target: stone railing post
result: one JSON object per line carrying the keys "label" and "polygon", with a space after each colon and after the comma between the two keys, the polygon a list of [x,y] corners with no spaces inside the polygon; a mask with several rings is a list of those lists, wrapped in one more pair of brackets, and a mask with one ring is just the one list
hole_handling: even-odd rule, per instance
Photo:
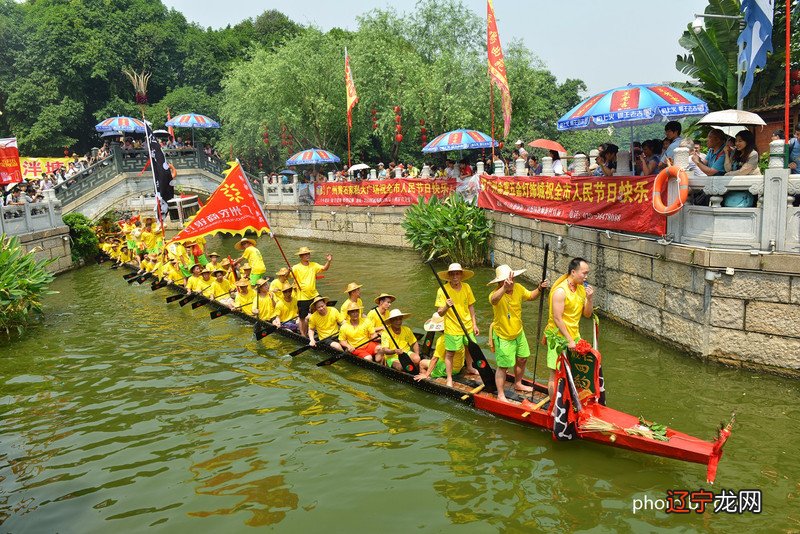
{"label": "stone railing post", "polygon": [[515,175],[518,176],[525,176],[527,173],[525,167],[525,161],[523,158],[519,158],[515,160]]}
{"label": "stone railing post", "polygon": [[485,172],[485,166],[484,162],[479,160],[476,165],[476,171],[478,175],[483,175]]}
{"label": "stone railing post", "polygon": [[121,146],[117,143],[111,143],[110,148],[111,153],[113,157],[114,164],[116,172],[118,173],[122,172],[122,153]]}
{"label": "stone railing post", "polygon": [[632,172],[630,158],[630,152],[625,150],[620,150],[617,155],[617,169],[614,175],[623,176],[627,176],[632,175]]}
{"label": "stone railing post", "polygon": [[395,178],[402,178],[402,169],[399,168],[399,166],[395,168]]}
{"label": "stone railing post", "polygon": [[[787,199],[792,199],[788,194],[790,171],[783,168],[783,162],[780,168],[769,168],[765,171],[763,187],[763,192],[757,191],[760,195],[761,215],[761,249],[770,251],[785,250],[786,246],[787,204]],[[756,189],[753,185],[750,189],[751,193]]]}
{"label": "stone railing post", "polygon": [[[299,205],[299,183],[298,176],[294,174],[292,181],[292,195],[293,205]],[[313,187],[313,182],[311,182],[309,187]]]}
{"label": "stone railing post", "polygon": [[376,169],[370,169],[369,174],[369,179],[372,180],[377,180],[377,173]]}
{"label": "stone railing post", "polygon": [[768,168],[784,168],[784,163],[785,143],[781,140],[773,140],[769,146],[769,157]]}
{"label": "stone railing post", "polygon": [[589,153],[588,171],[591,173],[597,168],[596,158],[599,156],[599,151],[596,149],[591,149]]}
{"label": "stone railing post", "polygon": [[576,154],[574,157],[574,163],[573,176],[585,176],[589,174],[588,169],[588,159],[586,155],[582,154]]}
{"label": "stone railing post", "polygon": [[553,162],[552,157],[546,156],[541,159],[542,163],[542,170],[541,175],[546,176],[553,176],[555,175],[553,167]]}
{"label": "stone railing post", "polygon": [[505,174],[504,169],[504,165],[503,161],[498,159],[499,160],[494,161],[493,164],[494,168],[494,172],[493,174],[497,176],[502,176]]}
{"label": "stone railing post", "polygon": [[420,175],[420,178],[430,178],[431,176],[431,170],[430,166],[426,163],[425,163],[422,168]]}

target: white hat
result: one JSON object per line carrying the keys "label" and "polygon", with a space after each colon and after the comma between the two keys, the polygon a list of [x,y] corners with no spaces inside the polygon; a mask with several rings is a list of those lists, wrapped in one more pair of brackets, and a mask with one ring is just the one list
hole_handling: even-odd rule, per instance
{"label": "white hat", "polygon": [[435,332],[444,330],[444,318],[438,314],[439,313],[434,312],[430,319],[424,323],[424,330],[428,332]]}
{"label": "white hat", "polygon": [[523,145],[523,141],[520,139],[519,139],[514,143],[517,145]]}
{"label": "white hat", "polygon": [[390,321],[393,319],[400,317],[405,318],[410,316],[412,314],[408,313],[404,313],[398,309],[397,310],[396,308],[391,310],[387,320]]}
{"label": "white hat", "polygon": [[503,264],[496,267],[495,273],[496,275],[494,279],[487,283],[488,286],[495,283],[502,282],[507,279],[511,276],[515,277],[527,271],[525,269],[517,270],[513,270],[507,265]]}
{"label": "white hat", "polygon": [[448,273],[456,271],[463,271],[463,276],[462,280],[465,281],[474,276],[474,272],[470,270],[463,269],[460,263],[451,263],[446,271],[440,271],[437,273],[440,278],[444,279],[448,279]]}

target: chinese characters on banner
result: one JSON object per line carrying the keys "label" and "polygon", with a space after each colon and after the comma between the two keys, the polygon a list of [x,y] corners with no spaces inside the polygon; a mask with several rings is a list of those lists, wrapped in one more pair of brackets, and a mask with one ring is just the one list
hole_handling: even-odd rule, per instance
{"label": "chinese characters on banner", "polygon": [[26,181],[40,179],[43,172],[49,174],[62,167],[68,167],[69,162],[74,160],[71,158],[36,158],[22,157],[20,160],[22,171],[22,178]]}
{"label": "chinese characters on banner", "polygon": [[0,140],[0,185],[4,186],[13,183],[18,183],[22,181],[22,176],[20,168],[20,164],[19,155],[16,138],[4,138]]}
{"label": "chinese characters on banner", "polygon": [[478,198],[478,205],[483,208],[516,214],[524,217],[597,228],[646,234],[661,235],[666,234],[666,217],[656,212],[652,206],[652,192],[655,176],[643,177],[612,177],[608,178],[586,177],[491,177],[484,175],[481,179],[481,188]]}
{"label": "chinese characters on banner", "polygon": [[408,206],[416,203],[419,196],[424,197],[427,201],[431,196],[446,197],[456,190],[456,180],[404,179],[391,179],[387,180],[352,182],[323,182],[315,185],[315,205],[340,206]]}

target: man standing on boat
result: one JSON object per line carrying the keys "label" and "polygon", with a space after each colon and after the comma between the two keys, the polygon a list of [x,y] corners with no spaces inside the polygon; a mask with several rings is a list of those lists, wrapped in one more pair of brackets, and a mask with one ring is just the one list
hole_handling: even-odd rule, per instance
{"label": "man standing on boat", "polygon": [[522,383],[523,377],[530,351],[522,321],[522,302],[538,299],[544,287],[548,285],[547,281],[542,281],[538,287],[531,291],[518,283],[514,282],[514,278],[525,272],[525,269],[513,270],[508,265],[501,265],[496,268],[496,277],[486,285],[496,284],[496,289],[489,294],[489,301],[493,308],[494,316],[489,341],[491,350],[495,352],[497,367],[495,374],[498,401],[507,402],[504,392],[507,373],[512,372],[515,378],[514,389],[519,392],[531,392],[532,388]]}
{"label": "man standing on boat", "polygon": [[594,288],[586,282],[590,270],[588,260],[579,257],[572,259],[568,266],[568,273],[562,276],[553,284],[553,288],[550,293],[549,320],[545,329],[545,336],[547,343],[547,365],[550,370],[550,374],[548,382],[548,391],[551,399],[555,399],[555,379],[558,357],[565,349],[574,349],[580,338],[579,324],[581,316],[589,318],[593,312],[593,299]]}
{"label": "man standing on boat", "polygon": [[332,254],[326,255],[326,263],[323,265],[310,261],[312,251],[306,247],[301,247],[296,254],[300,257],[300,262],[292,266],[292,274],[298,285],[298,314],[300,331],[302,335],[307,336],[308,322],[308,318],[311,302],[318,294],[316,286],[316,277],[318,273],[329,270],[332,260]]}
{"label": "man standing on boat", "polygon": [[451,263],[446,271],[437,272],[439,278],[448,280],[446,288],[450,298],[446,299],[442,288],[438,289],[435,304],[438,314],[444,318],[445,322],[444,336],[445,347],[446,384],[451,388],[453,384],[452,375],[454,353],[462,349],[466,349],[467,374],[478,375],[477,371],[473,366],[472,359],[468,351],[468,339],[454,314],[458,314],[463,324],[473,341],[479,333],[474,307],[475,299],[471,287],[463,282],[475,275],[473,271],[463,269],[459,263]]}

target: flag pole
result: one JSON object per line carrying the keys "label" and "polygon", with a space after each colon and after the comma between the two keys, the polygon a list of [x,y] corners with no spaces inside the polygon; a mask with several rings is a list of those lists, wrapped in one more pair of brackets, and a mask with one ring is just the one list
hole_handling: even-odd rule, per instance
{"label": "flag pole", "polygon": [[785,37],[785,71],[784,120],[785,125],[784,134],[786,146],[788,145],[790,138],[790,57],[790,43],[791,27],[790,23],[791,11],[791,4],[792,0],[786,0],[785,27],[786,34]]}
{"label": "flag pole", "polygon": [[495,132],[494,103],[494,84],[490,76],[490,105],[491,127],[491,139],[492,161],[492,169],[488,170],[492,175],[494,172],[494,163],[495,153],[494,149],[495,145]]}
{"label": "flag pole", "polygon": [[151,147],[150,147],[152,131],[147,126],[144,109],[144,105],[140,109],[142,115],[142,119],[145,126],[146,142],[148,154],[148,161],[150,164],[151,172],[153,179],[156,203],[156,209],[157,215],[161,229],[162,241],[164,248],[166,249],[165,227],[161,207],[161,197],[159,191],[157,178],[155,172],[155,166],[152,161],[153,157]]}

